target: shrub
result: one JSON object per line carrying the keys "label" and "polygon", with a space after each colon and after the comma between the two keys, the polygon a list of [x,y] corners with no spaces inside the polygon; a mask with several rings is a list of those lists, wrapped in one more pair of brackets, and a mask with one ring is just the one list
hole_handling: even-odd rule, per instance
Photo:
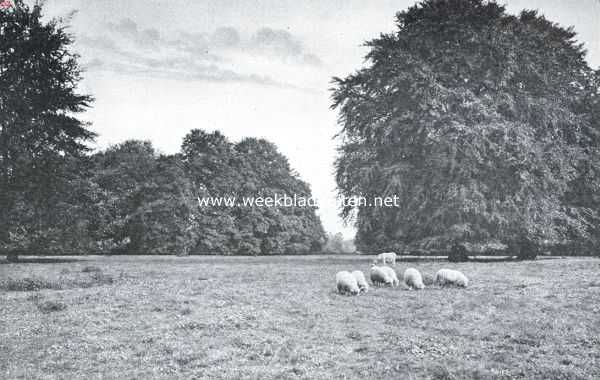
{"label": "shrub", "polygon": [[463,244],[455,243],[452,247],[448,256],[448,260],[451,262],[465,262],[469,260],[468,253],[466,248]]}
{"label": "shrub", "polygon": [[530,240],[522,239],[514,244],[513,249],[515,251],[516,255],[519,260],[535,260],[538,255],[540,250],[539,246]]}

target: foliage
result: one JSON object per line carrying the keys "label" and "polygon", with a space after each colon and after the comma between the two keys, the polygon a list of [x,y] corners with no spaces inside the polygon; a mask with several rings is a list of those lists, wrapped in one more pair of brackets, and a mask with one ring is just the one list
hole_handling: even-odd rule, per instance
{"label": "foliage", "polygon": [[467,250],[465,246],[457,243],[452,246],[449,253],[448,258],[449,262],[465,262],[469,259]]}
{"label": "foliage", "polygon": [[338,233],[334,234],[329,233],[327,237],[327,241],[323,248],[323,253],[334,254],[348,254],[356,252],[356,247],[354,244],[353,240],[345,240],[342,233]]}
{"label": "foliage", "polygon": [[[311,197],[310,187],[290,168],[287,158],[280,154],[275,145],[263,139],[247,138],[236,144],[231,143],[219,132],[208,133],[200,130],[193,130],[184,139],[182,147],[182,159],[194,188],[198,190],[198,197],[265,197],[286,196]],[[319,219],[313,207],[199,207],[194,214],[201,232],[195,252],[201,254],[212,253],[253,255],[264,254],[300,254],[320,251],[321,246],[324,242],[325,236]]]}
{"label": "foliage", "polygon": [[172,253],[187,254],[195,238],[193,231],[195,224],[192,213],[195,202],[190,183],[187,179],[177,156],[158,156],[151,143],[131,140],[94,155],[93,159],[95,164],[93,180],[102,192],[95,215],[99,217],[98,228],[95,232],[98,245],[101,250],[113,253],[146,254],[167,254]]}
{"label": "foliage", "polygon": [[59,20],[43,21],[41,5],[37,4],[31,7],[18,0],[11,9],[0,11],[0,207],[0,251],[18,252],[48,238],[48,232],[56,218],[49,207],[65,182],[61,174],[67,161],[82,154],[86,149],[85,142],[92,139],[94,135],[75,115],[88,107],[91,97],[77,93],[76,88],[80,78],[77,56],[69,51],[72,40]]}
{"label": "foliage", "polygon": [[274,145],[264,140],[249,138],[233,145],[219,132],[209,133],[195,129],[185,137],[181,153],[173,155],[159,155],[150,142],[131,140],[108,148],[89,157],[74,161],[62,171],[66,187],[59,191],[50,208],[56,220],[43,230],[44,238],[29,239],[24,246],[42,253],[153,254],[228,254],[255,255],[284,253],[295,254],[319,252],[325,240],[324,231],[313,207],[199,207],[198,197],[224,197],[233,196],[262,197],[286,194],[310,197],[310,189],[290,167],[286,158],[278,152]]}
{"label": "foliage", "polygon": [[541,241],[588,240],[597,236],[598,206],[598,141],[598,76],[586,65],[584,48],[575,41],[576,32],[553,23],[533,11],[524,11],[518,16],[508,15],[502,5],[482,0],[426,0],[396,15],[398,31],[368,42],[368,66],[343,79],[334,78],[333,107],[339,110],[341,125],[339,155],[336,165],[336,178],[340,194],[344,196],[400,196],[400,208],[345,207],[341,214],[348,219],[356,218],[358,249],[383,249],[405,244],[427,248],[449,247],[455,242],[481,242],[499,240],[509,244],[526,241],[537,244]]}

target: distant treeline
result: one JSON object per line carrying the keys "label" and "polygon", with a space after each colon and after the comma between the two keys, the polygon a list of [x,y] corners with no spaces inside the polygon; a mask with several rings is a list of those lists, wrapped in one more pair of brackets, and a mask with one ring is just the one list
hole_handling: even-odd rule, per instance
{"label": "distant treeline", "polygon": [[283,253],[300,254],[319,252],[327,238],[313,207],[199,207],[198,197],[259,196],[265,197],[285,194],[311,197],[310,187],[290,168],[288,161],[271,142],[248,137],[235,145],[219,132],[208,133],[201,130],[193,130],[184,139],[180,153],[172,155],[158,154],[149,141],[127,141],[95,154],[65,161],[65,165],[57,166],[53,170],[61,170],[62,184],[51,192],[41,191],[28,200],[26,191],[13,214],[14,222],[11,230],[13,249],[21,253],[52,254],[230,254],[250,255]]}

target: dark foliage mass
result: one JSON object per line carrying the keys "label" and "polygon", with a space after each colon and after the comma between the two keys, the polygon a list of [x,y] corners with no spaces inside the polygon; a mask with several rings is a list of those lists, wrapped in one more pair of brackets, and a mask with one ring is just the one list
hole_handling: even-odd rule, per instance
{"label": "dark foliage mass", "polygon": [[129,141],[92,156],[92,183],[99,193],[92,215],[99,220],[90,221],[98,249],[114,253],[167,254],[239,254],[248,255],[271,254],[304,254],[319,251],[325,239],[324,232],[313,207],[253,207],[201,206],[197,198],[265,197],[285,194],[310,197],[310,189],[290,167],[286,158],[270,142],[248,137],[235,145],[219,132],[208,133],[201,130],[193,130],[185,137],[180,154],[170,156],[158,155],[149,142]]}
{"label": "dark foliage mass", "polygon": [[60,196],[64,191],[65,163],[82,155],[86,150],[84,143],[95,136],[75,115],[87,108],[92,98],[76,93],[76,86],[80,79],[80,70],[77,63],[77,56],[71,53],[68,48],[72,40],[58,20],[43,22],[40,6],[29,7],[19,0],[15,2],[14,7],[0,11],[0,249],[15,251],[26,249],[32,241],[53,243],[44,226],[59,224],[63,215],[51,212],[45,205],[61,203]]}
{"label": "dark foliage mass", "polygon": [[267,207],[257,208],[199,207],[198,197],[257,196],[293,195],[311,197],[310,189],[290,167],[286,158],[268,141],[249,138],[233,145],[223,134],[195,130],[186,135],[179,155],[159,155],[149,142],[128,141],[91,156],[85,144],[96,136],[75,116],[87,108],[92,99],[75,91],[81,75],[76,56],[68,50],[73,41],[60,20],[43,21],[41,5],[31,7],[17,0],[12,8],[0,10],[0,252],[13,259],[20,253],[51,254],[119,253],[136,254],[296,254],[318,252],[325,241],[325,234],[313,207]]}
{"label": "dark foliage mass", "polygon": [[524,255],[530,254],[534,247],[575,244],[590,247],[598,241],[600,142],[599,74],[588,66],[582,46],[575,39],[577,33],[549,21],[534,11],[525,11],[515,16],[506,13],[504,7],[492,1],[474,0],[427,0],[397,14],[397,31],[368,42],[367,66],[343,79],[334,78],[333,107],[339,110],[341,130],[336,180],[342,196],[400,196],[399,208],[348,207],[342,210],[343,217],[355,220],[358,229],[357,244],[359,249],[402,249],[406,247],[448,250],[457,243],[485,244],[493,241],[505,244]]}
{"label": "dark foliage mass", "polygon": [[55,254],[221,254],[225,255],[302,254],[319,252],[326,238],[314,207],[252,207],[200,206],[198,197],[265,197],[285,194],[310,197],[310,189],[289,166],[287,159],[279,153],[274,145],[264,140],[248,138],[236,144],[230,143],[220,132],[207,133],[200,130],[194,130],[185,137],[181,155],[159,155],[149,142],[130,140],[89,156],[71,160],[62,170],[65,175],[63,192],[57,192],[55,201],[44,205],[46,212],[54,217],[42,220],[40,224],[31,226],[34,234],[23,233],[20,242],[23,252]]}

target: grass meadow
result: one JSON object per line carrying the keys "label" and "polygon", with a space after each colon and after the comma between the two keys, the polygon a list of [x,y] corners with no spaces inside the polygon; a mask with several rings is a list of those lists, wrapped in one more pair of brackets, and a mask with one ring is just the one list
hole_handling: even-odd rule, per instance
{"label": "grass meadow", "polygon": [[359,269],[368,273],[372,257],[358,256],[246,257],[179,257],[121,256],[48,259],[12,264],[0,261],[0,379],[10,379],[433,379],[600,379],[600,259],[546,259],[529,262],[504,262],[451,264],[443,261],[399,262],[395,268],[400,275],[410,265],[432,276],[442,266],[462,270],[472,281],[467,289],[429,287],[423,291],[377,288],[356,297],[342,296],[335,293],[334,275],[337,271]]}

